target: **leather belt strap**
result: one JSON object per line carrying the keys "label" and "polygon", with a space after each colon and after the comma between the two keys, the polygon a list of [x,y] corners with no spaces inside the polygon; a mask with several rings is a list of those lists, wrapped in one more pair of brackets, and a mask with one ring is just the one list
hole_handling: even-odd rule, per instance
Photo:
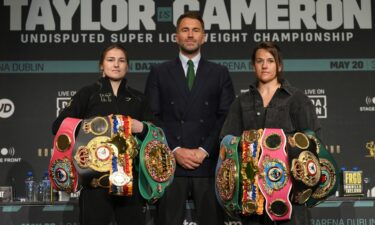
{"label": "leather belt strap", "polygon": [[135,139],[131,135],[131,118],[127,116],[117,115],[108,116],[111,126],[111,142],[115,143],[117,147],[117,151],[112,152],[110,159],[111,165],[110,169],[109,184],[110,185],[109,192],[111,194],[118,195],[131,196],[133,193],[133,158],[136,154],[135,153],[137,144]]}
{"label": "leather belt strap", "polygon": [[73,165],[72,158],[72,151],[75,144],[75,133],[78,126],[81,122],[81,119],[69,118],[64,119],[57,133],[54,138],[54,144],[53,153],[49,165],[49,175],[53,189],[65,191],[69,193],[77,191],[78,183],[77,171]]}
{"label": "leather belt strap", "polygon": [[215,176],[215,190],[217,198],[220,204],[229,216],[236,219],[240,219],[239,215],[242,210],[239,202],[240,184],[239,176],[240,164],[238,152],[237,150],[240,142],[240,137],[233,136],[231,135],[227,135],[222,139],[220,147],[220,153],[216,169]]}
{"label": "leather belt strap", "polygon": [[140,193],[144,199],[150,202],[154,202],[160,198],[163,194],[166,188],[172,183],[176,166],[175,158],[173,154],[169,148],[163,131],[159,128],[148,122],[144,122],[148,129],[147,135],[142,143],[139,156],[140,157],[139,172],[139,187]]}
{"label": "leather belt strap", "polygon": [[262,135],[263,130],[248,130],[244,131],[241,137],[242,155],[241,169],[242,187],[242,215],[248,215],[256,213],[261,216],[263,213],[264,198],[258,186],[258,178],[259,174],[258,161],[260,153],[261,148],[259,142],[259,140]]}
{"label": "leather belt strap", "polygon": [[292,210],[292,206],[289,197],[290,192],[292,187],[292,183],[289,177],[289,167],[287,155],[285,150],[286,142],[286,138],[282,129],[265,128],[261,140],[261,144],[262,152],[258,164],[260,171],[260,175],[258,181],[259,187],[264,196],[266,201],[265,208],[268,215],[273,221],[288,220],[291,218]]}
{"label": "leather belt strap", "polygon": [[320,179],[321,175],[321,169],[317,152],[318,144],[315,140],[311,138],[302,132],[296,132],[295,134],[288,136],[288,152],[289,162],[291,166],[291,176],[293,184],[293,188],[292,201],[298,204],[304,204],[310,197],[315,190]]}
{"label": "leather belt strap", "polygon": [[313,131],[308,130],[304,132],[309,138],[314,140],[317,144],[318,148],[317,148],[319,159],[321,170],[321,177],[318,184],[318,188],[313,192],[311,196],[306,203],[307,206],[311,207],[316,205],[320,203],[324,200],[329,196],[334,194],[337,190],[340,179],[338,175],[339,171],[338,167],[333,157]]}

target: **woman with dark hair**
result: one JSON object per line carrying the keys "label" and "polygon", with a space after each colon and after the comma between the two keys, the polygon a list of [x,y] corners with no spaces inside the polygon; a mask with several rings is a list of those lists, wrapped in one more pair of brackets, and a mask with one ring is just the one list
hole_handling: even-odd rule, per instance
{"label": "woman with dark hair", "polygon": [[[130,123],[132,135],[142,138],[147,132],[147,126],[142,121],[152,121],[153,117],[150,109],[144,95],[140,92],[129,87],[125,78],[128,68],[128,55],[126,50],[121,46],[117,44],[112,44],[105,49],[101,56],[99,64],[101,75],[98,81],[93,84],[84,87],[77,92],[68,105],[60,114],[53,124],[52,129],[53,134],[57,133],[64,119],[68,117],[83,119],[92,118],[98,116],[105,117],[112,114],[128,116],[131,118]],[[109,194],[109,189],[96,185],[92,185],[92,181],[81,180],[82,188],[80,192],[79,204],[80,208],[80,225],[100,225],[109,224],[114,217],[117,224],[136,225],[141,225],[146,224],[145,215],[145,201],[141,196],[138,190],[137,174],[133,171],[134,176],[132,186],[133,192],[131,196],[119,196]]]}
{"label": "woman with dark hair", "polygon": [[[281,54],[279,47],[275,44],[271,42],[262,42],[256,46],[252,54],[252,65],[255,72],[256,81],[252,84],[250,84],[249,91],[238,96],[231,106],[229,113],[222,128],[220,137],[223,138],[228,135],[230,137],[231,135],[240,137],[244,131],[257,130],[268,128],[282,129],[285,134],[291,134],[308,130],[312,131],[316,133],[321,129],[312,102],[302,91],[290,85],[288,81],[281,76],[283,66]],[[256,213],[259,215],[252,215],[241,217],[243,224],[253,223],[260,224],[277,224],[273,221],[262,211]],[[295,207],[293,210],[292,220],[298,224],[305,224],[309,222],[304,208]],[[259,202],[258,209],[266,209],[266,206]],[[303,219],[298,222],[298,217]],[[301,210],[302,212],[297,213],[295,212]]]}
{"label": "woman with dark hair", "polygon": [[292,133],[309,129],[315,132],[319,131],[320,128],[312,102],[302,91],[290,85],[288,81],[282,77],[282,72],[283,66],[281,52],[278,46],[271,42],[263,42],[255,47],[252,56],[252,65],[255,72],[256,81],[252,84],[250,84],[249,91],[239,96],[232,105],[221,132],[221,138],[228,134],[240,136],[244,130],[257,129],[268,127],[283,129],[285,133]]}

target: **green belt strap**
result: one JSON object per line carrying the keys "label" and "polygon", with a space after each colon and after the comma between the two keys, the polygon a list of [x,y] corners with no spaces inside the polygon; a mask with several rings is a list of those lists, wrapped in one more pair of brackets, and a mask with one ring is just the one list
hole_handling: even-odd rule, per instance
{"label": "green belt strap", "polygon": [[173,154],[169,148],[163,131],[159,128],[148,122],[143,122],[148,128],[148,132],[144,140],[141,145],[140,149],[139,160],[139,187],[140,193],[144,199],[145,199],[149,202],[156,202],[164,193],[166,187],[172,183],[176,166],[175,158],[174,158]]}
{"label": "green belt strap", "polygon": [[312,131],[308,130],[309,131],[304,131],[305,134],[315,139],[319,146],[319,149],[317,149],[322,171],[322,176],[325,176],[324,179],[321,179],[318,187],[311,196],[306,203],[307,206],[312,207],[320,203],[328,197],[334,194],[337,190],[340,178],[338,177],[339,172],[338,167],[333,157],[325,147],[323,143],[317,138],[316,134]]}
{"label": "green belt strap", "polygon": [[[239,203],[240,189],[240,176],[239,178],[240,170],[240,164],[238,154],[238,146],[240,141],[240,137],[230,135],[226,135],[223,139],[220,146],[220,154],[217,165],[216,170],[216,175],[215,177],[216,181],[215,190],[217,198],[220,204],[224,209],[229,216],[233,218],[238,219],[240,214],[242,210]],[[230,162],[232,163],[234,161],[235,166],[234,187],[229,199],[222,199],[218,185],[218,179],[223,178],[222,174],[219,174],[222,168],[223,164]],[[225,191],[224,189],[220,191]]]}

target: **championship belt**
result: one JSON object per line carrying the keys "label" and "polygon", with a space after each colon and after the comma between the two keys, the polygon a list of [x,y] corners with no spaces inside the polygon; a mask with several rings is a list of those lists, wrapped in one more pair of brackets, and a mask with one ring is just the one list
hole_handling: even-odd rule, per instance
{"label": "championship belt", "polygon": [[109,180],[110,182],[110,187],[109,191],[111,194],[120,195],[131,196],[133,193],[133,159],[137,156],[138,152],[138,143],[136,139],[132,136],[131,129],[131,119],[129,116],[115,115],[108,116],[112,126],[111,133],[111,140],[109,143],[113,144],[118,147],[113,149],[114,151],[110,158],[111,163]]}
{"label": "championship belt", "polygon": [[299,204],[304,204],[310,197],[317,187],[321,176],[321,168],[317,152],[318,147],[319,143],[316,139],[311,138],[305,134],[301,132],[297,132],[292,135],[288,136],[288,152],[289,162],[291,166],[290,170],[292,175],[293,188],[292,201]]}
{"label": "championship belt", "polygon": [[317,151],[319,158],[320,165],[321,171],[321,177],[318,184],[318,188],[312,193],[311,197],[307,200],[306,205],[310,207],[314,206],[318,204],[329,196],[334,194],[338,188],[339,180],[339,176],[336,175],[340,173],[339,172],[338,167],[334,159],[322,143],[316,136],[316,134],[312,131],[305,131],[305,133],[309,138],[314,140],[317,144]]}
{"label": "championship belt", "polygon": [[77,191],[78,183],[78,179],[77,172],[73,164],[72,155],[72,151],[75,144],[75,133],[77,128],[81,121],[80,119],[70,118],[69,117],[64,119],[57,133],[54,138],[54,144],[53,153],[49,165],[49,176],[52,185],[54,189],[64,191],[68,193],[75,192]]}
{"label": "championship belt", "polygon": [[84,120],[80,129],[73,153],[74,157],[74,164],[80,176],[82,182],[85,186],[108,188],[110,194],[125,196],[131,196],[133,192],[133,160],[138,153],[137,149],[138,145],[137,141],[131,134],[131,118],[127,116],[117,115],[111,115],[107,117],[96,117]]}
{"label": "championship belt", "polygon": [[277,129],[265,128],[260,142],[262,150],[259,160],[258,165],[260,171],[258,179],[259,187],[265,198],[266,202],[265,206],[267,214],[273,221],[288,220],[291,218],[292,210],[292,205],[289,199],[289,195],[292,187],[292,183],[289,177],[289,167],[287,155],[285,150],[286,142],[286,138],[282,129]]}
{"label": "championship belt", "polygon": [[139,187],[140,193],[144,199],[150,202],[154,202],[162,196],[164,192],[166,187],[170,185],[173,180],[176,164],[175,159],[173,154],[169,148],[163,131],[159,128],[150,123],[145,122],[148,128],[148,132],[142,144],[140,149],[139,180]]}
{"label": "championship belt", "polygon": [[220,152],[216,168],[215,177],[215,190],[217,198],[220,204],[229,216],[233,218],[239,219],[239,215],[242,211],[239,202],[240,185],[239,176],[240,163],[237,149],[240,141],[240,137],[236,137],[231,135],[226,135],[223,139],[220,146]]}
{"label": "championship belt", "polygon": [[263,130],[248,130],[244,131],[241,137],[241,145],[242,149],[241,156],[241,170],[240,170],[242,185],[242,214],[246,216],[256,213],[259,215],[263,215],[264,202],[264,198],[258,186],[258,179],[259,173],[258,162],[260,151],[260,147],[259,140],[262,135]]}

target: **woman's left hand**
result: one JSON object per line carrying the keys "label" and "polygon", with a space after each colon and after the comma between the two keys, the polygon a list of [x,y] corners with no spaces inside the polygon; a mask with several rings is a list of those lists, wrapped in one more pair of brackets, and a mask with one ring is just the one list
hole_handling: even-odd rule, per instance
{"label": "woman's left hand", "polygon": [[141,122],[135,119],[132,119],[131,122],[131,127],[132,133],[140,133],[144,130],[143,129],[144,124]]}

